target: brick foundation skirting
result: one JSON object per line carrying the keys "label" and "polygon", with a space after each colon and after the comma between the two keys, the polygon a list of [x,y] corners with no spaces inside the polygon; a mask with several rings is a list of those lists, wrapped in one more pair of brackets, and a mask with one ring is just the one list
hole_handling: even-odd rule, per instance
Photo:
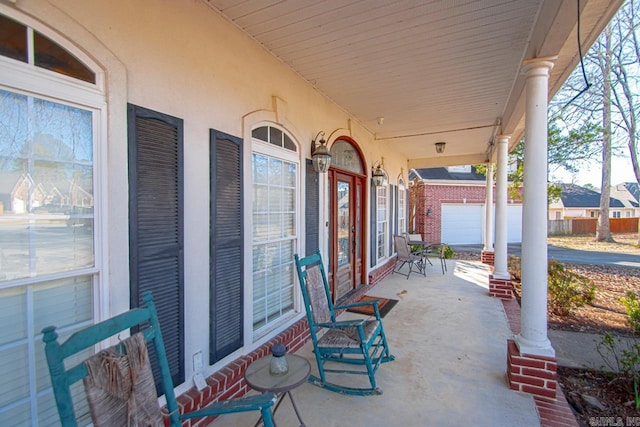
{"label": "brick foundation skirting", "polygon": [[526,354],[521,354],[514,340],[507,340],[507,346],[508,358],[507,363],[508,369],[507,373],[509,385],[511,389],[550,399],[556,399],[557,382],[557,362],[555,357],[550,357]]}
{"label": "brick foundation skirting", "polygon": [[[177,397],[180,413],[189,412],[203,408],[211,403],[241,397],[251,390],[244,379],[244,373],[249,364],[262,357],[270,354],[270,349],[275,343],[280,342],[286,346],[289,353],[296,353],[311,338],[306,318],[300,320],[252,352],[233,361],[210,376],[206,380],[207,386],[200,392],[194,387]],[[184,420],[183,427],[204,427],[213,421],[216,417],[210,417],[205,419]],[[372,288],[370,284],[358,288],[348,299],[345,304],[357,301]],[[395,259],[376,271],[382,273],[388,270],[383,278],[392,271]],[[169,418],[165,415],[164,420],[166,426],[169,426]],[[162,413],[167,413],[164,407]]]}
{"label": "brick foundation skirting", "polygon": [[[288,352],[295,353],[311,338],[306,318],[297,322],[289,328],[278,335],[252,352],[233,361],[210,376],[206,380],[207,386],[200,392],[194,387],[177,397],[180,413],[189,412],[203,408],[213,402],[222,401],[243,396],[250,390],[244,378],[244,373],[249,364],[262,357],[270,354],[270,349],[276,342],[282,342],[287,348]],[[186,420],[182,423],[184,427],[204,427],[213,421],[216,417],[207,417],[209,418]],[[169,426],[169,418],[165,415],[164,420],[166,426]],[[167,413],[164,407],[162,413]]]}
{"label": "brick foundation skirting", "polygon": [[481,263],[493,266],[494,265],[495,257],[495,253],[492,251],[482,251],[481,254]]}
{"label": "brick foundation skirting", "polygon": [[[556,386],[555,394],[553,398],[534,395],[534,399],[538,413],[540,417],[541,427],[579,427],[577,420],[563,393],[562,387]],[[502,299],[502,302],[512,333],[516,334],[520,334],[520,323],[521,311],[519,303],[515,299],[507,300]],[[515,389],[519,384],[514,380],[513,387],[508,375],[511,371],[510,361],[512,356],[520,357],[518,348],[513,340],[508,340],[507,345],[508,357],[507,378],[510,388]],[[522,374],[522,371],[513,372]],[[523,367],[517,366],[520,370]],[[546,392],[545,396],[550,396]]]}
{"label": "brick foundation skirting", "polygon": [[514,297],[512,282],[510,279],[500,279],[496,278],[495,279],[493,275],[489,275],[489,296],[496,297],[502,299],[513,299]]}
{"label": "brick foundation skirting", "polygon": [[397,261],[397,257],[395,256],[382,266],[377,269],[370,272],[369,275],[369,286],[375,285],[387,276],[391,274]]}

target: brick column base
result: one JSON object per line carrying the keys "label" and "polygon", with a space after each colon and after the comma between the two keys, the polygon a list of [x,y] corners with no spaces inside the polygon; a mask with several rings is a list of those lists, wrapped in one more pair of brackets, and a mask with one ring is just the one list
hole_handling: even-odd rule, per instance
{"label": "brick column base", "polygon": [[557,382],[557,363],[555,358],[528,354],[521,354],[514,340],[509,339],[507,343],[508,358],[507,363],[508,367],[507,374],[509,385],[512,390],[528,393],[536,396],[554,400],[556,399]]}
{"label": "brick column base", "polygon": [[493,275],[489,275],[489,296],[496,297],[502,299],[513,299],[514,297],[512,283],[510,279],[496,279]]}
{"label": "brick column base", "polygon": [[488,265],[493,266],[494,264],[495,255],[493,251],[484,251],[484,249],[481,253],[481,262]]}

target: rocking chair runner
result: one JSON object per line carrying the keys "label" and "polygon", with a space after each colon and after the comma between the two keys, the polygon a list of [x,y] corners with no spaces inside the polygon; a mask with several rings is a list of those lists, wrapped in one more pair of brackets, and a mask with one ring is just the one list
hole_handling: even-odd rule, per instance
{"label": "rocking chair runner", "polygon": [[[150,292],[145,292],[144,299],[146,307],[134,309],[74,333],[63,343],[58,342],[58,335],[53,325],[43,329],[46,356],[58,411],[62,426],[77,426],[76,416],[70,387],[74,383],[85,378],[85,384],[92,386],[97,379],[103,378],[104,374],[93,375],[95,370],[104,365],[110,365],[107,375],[111,380],[110,384],[102,385],[101,396],[108,394],[108,398],[115,401],[124,399],[123,405],[125,412],[130,411],[131,406],[139,406],[142,400],[140,395],[135,396],[139,389],[146,386],[145,381],[140,380],[145,369],[134,371],[130,364],[137,364],[147,358],[145,341],[153,343],[161,375],[171,427],[179,427],[185,419],[212,417],[235,412],[260,411],[265,427],[274,427],[271,409],[276,399],[275,395],[270,393],[213,403],[203,409],[183,414],[179,413],[172,380],[155,307]],[[115,336],[134,327],[149,324],[142,332],[142,338],[134,340],[140,343],[133,345],[126,340],[121,345],[117,345],[101,353],[105,353],[105,358],[102,362],[93,360],[101,354],[89,358],[86,363],[72,364],[69,368],[65,367],[65,359],[75,360],[80,353],[111,337]],[[149,411],[149,402],[157,405],[156,390],[152,380],[146,382],[151,389],[140,390],[141,395],[145,397],[142,422],[146,425],[154,425],[158,423],[159,408]],[[113,425],[112,412],[116,410],[110,408],[100,414],[108,420],[105,425]],[[129,361],[123,364],[117,355],[124,354],[126,348],[130,353]],[[95,422],[96,418],[96,404],[90,402]],[[121,384],[121,377],[128,385],[122,386],[113,382],[114,377]],[[120,375],[130,369],[131,375],[128,379]],[[123,391],[131,391],[129,398],[121,395]],[[150,413],[152,413],[153,421],[149,421]],[[127,412],[126,417],[130,418],[132,414]],[[99,405],[103,397],[97,399]],[[160,418],[159,425],[164,425]]]}
{"label": "rocking chair runner", "polygon": [[[316,385],[338,393],[354,395],[368,395],[381,394],[382,390],[376,386],[375,375],[381,363],[392,361],[396,358],[390,354],[378,308],[379,300],[355,303],[341,306],[333,305],[320,252],[301,259],[295,254],[295,261],[306,310],[307,317],[320,377],[310,376],[309,381]],[[368,375],[370,387],[366,388],[347,387],[326,381],[326,373],[331,373]],[[367,305],[374,307],[375,319],[369,321],[364,319],[340,321],[336,321],[336,311]],[[325,368],[326,362],[333,362],[365,366],[363,370]],[[319,337],[319,333],[322,328],[327,330]]]}

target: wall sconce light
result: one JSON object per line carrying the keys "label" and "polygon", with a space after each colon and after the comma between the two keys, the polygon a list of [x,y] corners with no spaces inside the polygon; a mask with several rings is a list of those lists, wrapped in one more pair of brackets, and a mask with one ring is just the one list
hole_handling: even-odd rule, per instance
{"label": "wall sconce light", "polygon": [[432,216],[432,210],[433,209],[429,208],[427,210],[427,216],[430,217]]}
{"label": "wall sconce light", "polygon": [[[330,166],[331,162],[331,155],[326,145],[326,142],[324,138],[325,132],[321,130],[312,141],[311,149],[312,153],[312,161],[313,167],[316,172],[323,173],[327,172]],[[316,141],[317,141],[319,145],[316,145]]]}
{"label": "wall sconce light", "polygon": [[445,142],[436,142],[435,145],[436,151],[438,154],[442,154],[444,152],[446,144]]}
{"label": "wall sconce light", "polygon": [[386,171],[384,170],[381,162],[375,162],[372,168],[372,181],[375,187],[380,186],[386,185],[388,180]]}

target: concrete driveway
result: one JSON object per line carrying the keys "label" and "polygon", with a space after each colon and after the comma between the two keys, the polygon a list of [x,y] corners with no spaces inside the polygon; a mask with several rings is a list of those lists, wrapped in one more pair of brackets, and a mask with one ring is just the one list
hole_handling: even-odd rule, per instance
{"label": "concrete driveway", "polygon": [[[640,255],[606,252],[587,251],[571,249],[550,245],[548,247],[548,258],[556,260],[563,263],[586,264],[599,265],[620,266],[640,268]],[[479,253],[482,251],[483,245],[451,245],[452,249],[457,252],[474,252]],[[508,244],[508,255],[521,256],[521,244]]]}

